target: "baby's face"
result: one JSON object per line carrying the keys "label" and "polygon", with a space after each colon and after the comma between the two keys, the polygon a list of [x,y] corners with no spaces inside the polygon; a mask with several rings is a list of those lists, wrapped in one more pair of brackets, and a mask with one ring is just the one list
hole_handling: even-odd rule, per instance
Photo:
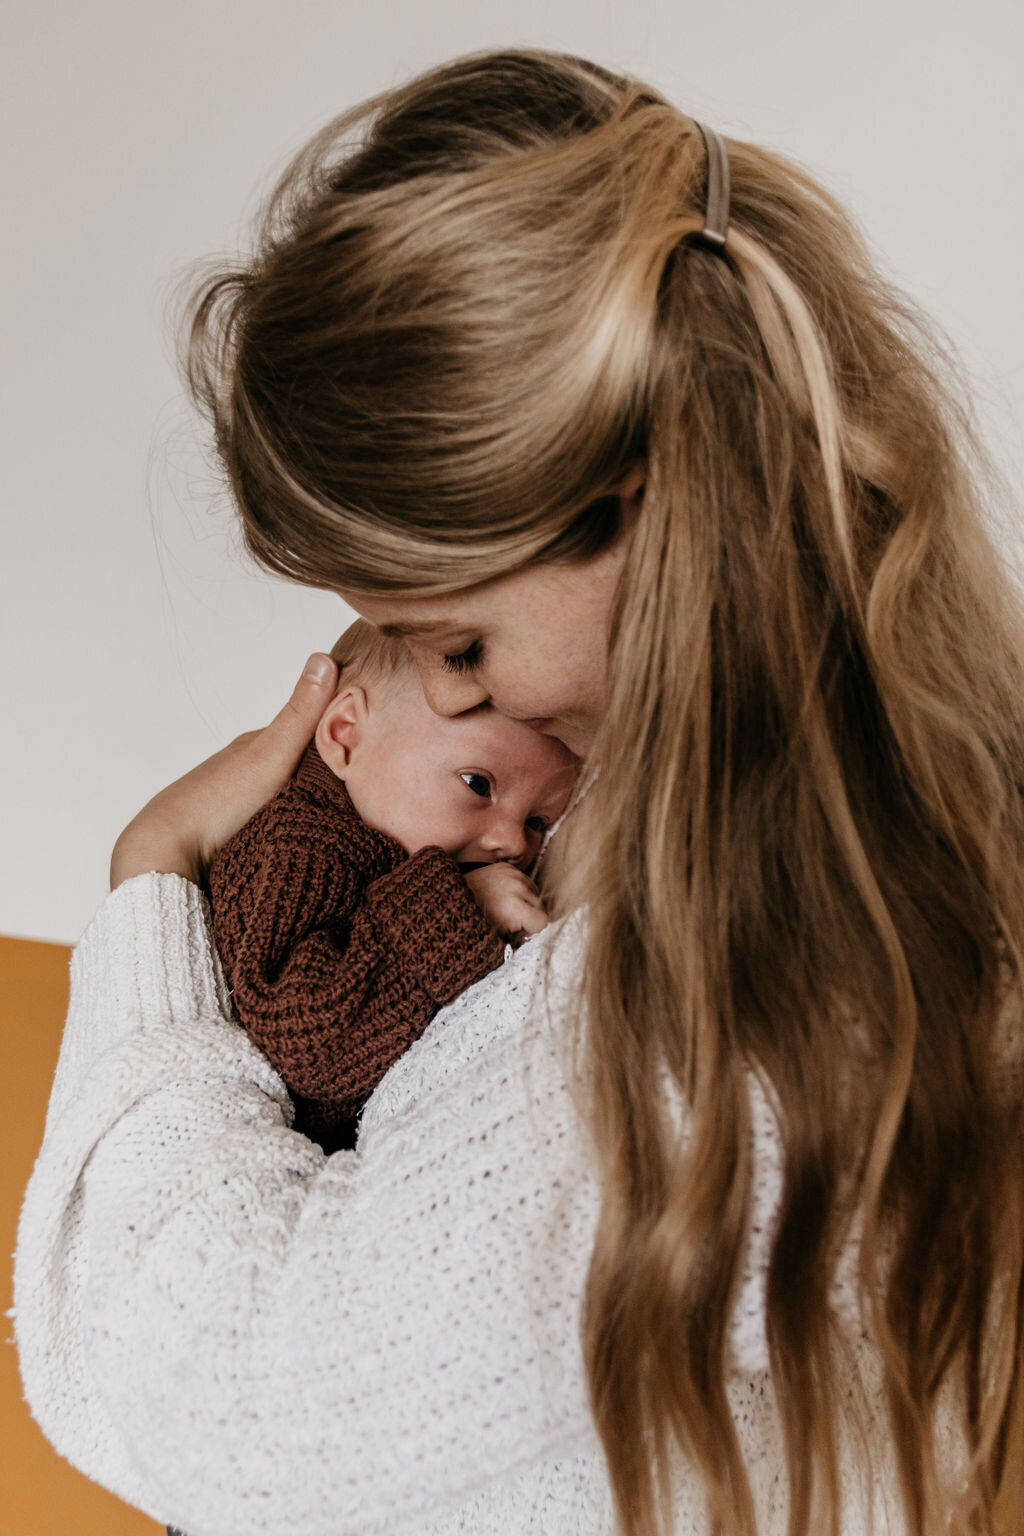
{"label": "baby's face", "polygon": [[377,690],[371,691],[369,717],[343,776],[356,810],[366,823],[394,837],[410,855],[425,846],[440,846],[461,863],[511,862],[525,871],[535,858],[546,829],[564,810],[580,763],[559,741],[484,706],[450,719],[432,712],[416,681],[381,702]]}

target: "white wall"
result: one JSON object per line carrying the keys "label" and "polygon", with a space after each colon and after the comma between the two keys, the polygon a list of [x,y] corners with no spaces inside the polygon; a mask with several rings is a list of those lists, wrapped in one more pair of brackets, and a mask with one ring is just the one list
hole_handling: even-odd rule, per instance
{"label": "white wall", "polygon": [[4,797],[0,932],[74,941],[105,894],[110,847],[121,826],[154,791],[240,731],[264,722],[283,700],[309,649],[329,646],[345,622],[340,602],[257,575],[239,556],[229,508],[212,496],[163,334],[162,307],[171,282],[191,259],[238,245],[261,193],[289,155],[331,113],[441,60],[481,46],[534,45],[568,49],[645,76],[711,125],[795,153],[855,207],[892,274],[944,324],[974,372],[985,432],[1017,480],[1024,465],[1024,310],[1020,295],[1024,131],[1019,103],[1024,11],[1015,0],[860,0],[840,8],[820,0],[620,0],[521,0],[510,21],[505,0],[390,0],[387,5],[316,0],[6,0],[0,42],[3,178],[3,535]]}

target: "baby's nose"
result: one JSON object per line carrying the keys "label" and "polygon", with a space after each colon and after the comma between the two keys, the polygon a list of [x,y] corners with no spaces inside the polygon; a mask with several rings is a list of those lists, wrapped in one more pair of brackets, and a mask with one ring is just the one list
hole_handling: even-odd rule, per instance
{"label": "baby's nose", "polygon": [[504,860],[510,862],[520,862],[527,851],[527,837],[522,822],[506,817],[495,821],[483,839],[484,844],[488,851],[494,854],[495,860]]}

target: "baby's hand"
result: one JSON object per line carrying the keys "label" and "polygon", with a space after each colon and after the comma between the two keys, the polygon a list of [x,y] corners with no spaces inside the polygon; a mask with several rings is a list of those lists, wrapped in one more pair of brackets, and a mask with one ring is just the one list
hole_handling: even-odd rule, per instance
{"label": "baby's hand", "polygon": [[489,922],[508,943],[518,944],[528,935],[540,932],[547,924],[547,917],[537,888],[527,875],[510,863],[497,862],[469,871],[465,877],[471,892]]}

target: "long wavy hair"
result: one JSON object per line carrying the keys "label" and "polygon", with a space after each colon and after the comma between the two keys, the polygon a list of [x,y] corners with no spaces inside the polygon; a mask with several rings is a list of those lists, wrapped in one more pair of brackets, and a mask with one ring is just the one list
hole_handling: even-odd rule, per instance
{"label": "long wavy hair", "polygon": [[[250,257],[192,271],[182,324],[183,364],[259,563],[302,584],[369,593],[454,591],[537,561],[585,560],[616,534],[617,485],[639,458],[649,466],[642,511],[622,577],[609,645],[607,712],[593,751],[592,834],[577,852],[588,908],[585,1008],[575,1029],[581,1116],[592,1141],[603,1201],[585,1294],[582,1347],[622,1533],[649,1536],[670,1528],[670,1456],[680,1452],[704,1480],[711,1530],[754,1536],[756,1505],[727,1396],[730,1319],[751,1212],[751,1068],[766,1083],[781,1131],[783,1190],[767,1276],[767,1344],[787,1463],[790,1536],[840,1530],[840,1433],[850,1386],[829,1287],[856,1211],[862,1316],[880,1364],[886,1432],[909,1532],[1024,1530],[1023,1187],[1019,1000],[1024,922],[1024,619],[1020,592],[1000,553],[991,471],[948,344],[878,272],[856,223],[813,177],[781,154],[728,138],[733,200],[724,254],[700,247],[707,167],[696,123],[649,85],[566,54],[511,49],[460,57],[342,113],[300,151],[264,205]],[[950,1401],[962,1447],[955,1480],[935,1443],[939,1398]],[[687,1107],[689,1135],[678,1136],[660,1088],[666,1070]]]}

